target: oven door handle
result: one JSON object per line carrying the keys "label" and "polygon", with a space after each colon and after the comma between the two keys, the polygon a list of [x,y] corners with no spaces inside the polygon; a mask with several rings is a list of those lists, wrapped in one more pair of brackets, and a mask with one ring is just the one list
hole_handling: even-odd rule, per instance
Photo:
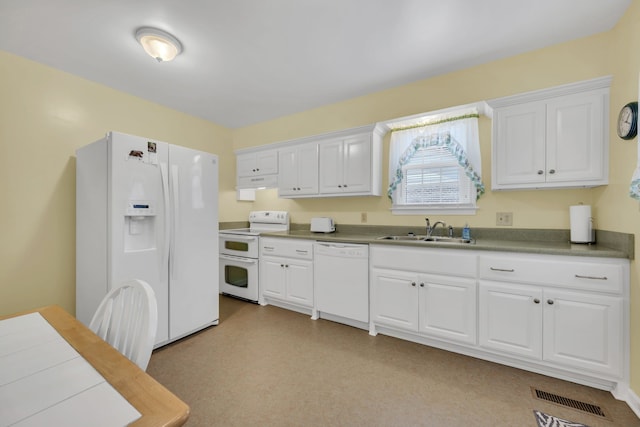
{"label": "oven door handle", "polygon": [[235,235],[231,235],[220,233],[219,236],[227,241],[236,241],[251,242],[256,240],[258,238],[255,236],[249,236]]}
{"label": "oven door handle", "polygon": [[226,255],[220,255],[220,259],[231,261],[239,262],[247,264],[255,264],[259,261],[257,259],[232,256]]}

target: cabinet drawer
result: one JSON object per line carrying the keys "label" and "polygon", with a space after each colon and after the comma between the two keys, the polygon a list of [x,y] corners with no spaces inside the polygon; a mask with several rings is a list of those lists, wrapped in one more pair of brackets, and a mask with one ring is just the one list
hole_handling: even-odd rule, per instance
{"label": "cabinet drawer", "polygon": [[372,245],[370,252],[370,266],[375,267],[387,268],[391,269],[426,273],[441,274],[447,276],[475,277],[477,273],[477,254],[466,251],[451,249],[416,248],[400,247],[394,247],[378,245]]}
{"label": "cabinet drawer", "polygon": [[313,242],[311,241],[295,239],[280,238],[264,238],[260,238],[260,256],[276,256],[290,258],[313,260]]}
{"label": "cabinet drawer", "polygon": [[485,256],[479,256],[479,275],[481,279],[546,285],[618,294],[622,292],[624,283],[625,271],[624,261],[583,258],[536,255],[527,257],[504,254],[505,255]]}

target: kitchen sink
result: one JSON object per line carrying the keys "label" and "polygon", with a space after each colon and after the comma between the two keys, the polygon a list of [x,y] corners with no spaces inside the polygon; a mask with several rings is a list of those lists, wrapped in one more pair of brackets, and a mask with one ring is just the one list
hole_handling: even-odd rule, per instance
{"label": "kitchen sink", "polygon": [[406,241],[422,241],[428,236],[422,235],[391,235],[389,236],[385,236],[377,238],[377,240],[385,240]]}
{"label": "kitchen sink", "polygon": [[432,237],[426,237],[421,240],[428,242],[451,243],[456,243],[467,244],[474,243],[474,240],[470,239],[467,239],[460,237],[434,236],[430,236]]}
{"label": "kitchen sink", "polygon": [[389,235],[387,236],[378,237],[377,240],[405,241],[425,242],[436,243],[463,244],[472,244],[476,241],[472,239],[466,239],[459,237],[436,236],[414,235]]}

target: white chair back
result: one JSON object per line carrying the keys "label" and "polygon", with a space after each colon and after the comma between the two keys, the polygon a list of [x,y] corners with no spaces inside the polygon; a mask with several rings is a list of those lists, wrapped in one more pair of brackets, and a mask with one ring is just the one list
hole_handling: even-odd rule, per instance
{"label": "white chair back", "polygon": [[146,370],[153,348],[157,327],[158,318],[156,297],[153,290],[149,284],[141,280],[129,280],[112,289],[104,298],[90,322],[89,328],[95,333],[110,344],[142,369]]}

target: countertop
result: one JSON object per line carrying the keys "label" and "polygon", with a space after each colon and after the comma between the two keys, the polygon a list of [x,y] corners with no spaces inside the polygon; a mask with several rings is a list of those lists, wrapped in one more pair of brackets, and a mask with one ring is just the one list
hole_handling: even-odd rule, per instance
{"label": "countertop", "polygon": [[633,259],[634,254],[633,235],[621,233],[602,231],[597,232],[596,239],[598,243],[590,244],[573,244],[569,242],[569,236],[566,230],[502,230],[490,229],[474,230],[472,237],[476,236],[474,243],[448,243],[436,242],[380,240],[379,238],[386,235],[405,235],[410,231],[406,231],[400,227],[372,227],[350,226],[338,226],[336,232],[330,233],[320,233],[310,232],[308,227],[298,226],[287,232],[270,232],[260,234],[266,237],[282,237],[331,242],[389,245],[462,250],[501,251],[505,252],[598,257]]}

